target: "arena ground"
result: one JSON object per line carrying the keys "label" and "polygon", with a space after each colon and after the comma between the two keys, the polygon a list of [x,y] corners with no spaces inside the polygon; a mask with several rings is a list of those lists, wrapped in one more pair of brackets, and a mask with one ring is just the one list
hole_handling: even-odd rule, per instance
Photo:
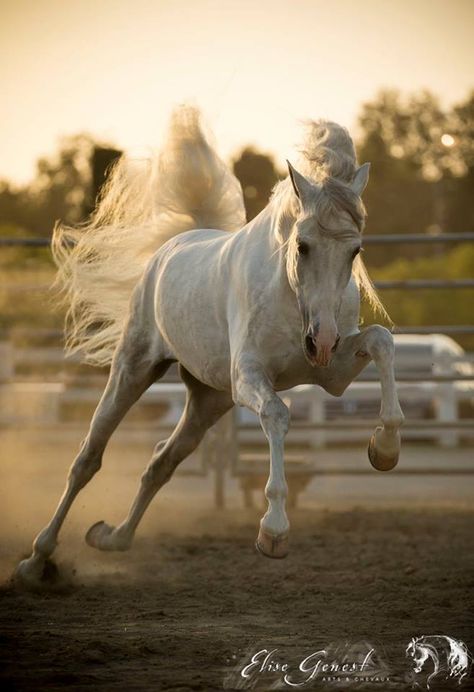
{"label": "arena ground", "polygon": [[[305,656],[324,647],[369,643],[376,650],[384,681],[335,683],[316,677],[301,689],[322,690],[412,690],[413,674],[404,652],[413,635],[446,634],[462,640],[474,651],[473,609],[474,561],[473,550],[473,475],[383,475],[315,477],[292,513],[291,555],[284,561],[272,561],[257,555],[253,546],[262,509],[245,509],[235,481],[228,482],[226,510],[214,511],[210,479],[176,476],[162,491],[145,518],[133,549],[125,554],[101,554],[86,546],[82,537],[89,526],[99,519],[118,522],[125,512],[146,459],[146,449],[118,443],[112,444],[102,471],[80,495],[62,534],[56,560],[67,581],[63,590],[30,594],[14,588],[8,580],[17,560],[29,552],[32,536],[47,521],[63,485],[73,446],[49,442],[40,443],[17,431],[3,434],[4,463],[0,502],[1,573],[2,581],[0,611],[2,690],[173,690],[292,689],[281,681],[281,674],[265,671],[246,682],[239,673],[256,651],[278,649],[274,655],[296,667]],[[400,465],[447,464],[468,470],[472,467],[473,449],[447,449],[406,445]],[[363,447],[321,451],[325,464],[344,459],[368,465]],[[451,689],[446,682],[434,683],[432,689]],[[426,676],[423,672],[416,680],[423,686]],[[468,679],[461,690],[474,689]]]}

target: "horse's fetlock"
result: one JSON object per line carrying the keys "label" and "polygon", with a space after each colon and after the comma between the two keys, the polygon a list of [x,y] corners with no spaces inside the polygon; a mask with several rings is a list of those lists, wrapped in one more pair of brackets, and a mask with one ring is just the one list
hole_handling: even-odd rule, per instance
{"label": "horse's fetlock", "polygon": [[285,479],[279,481],[274,478],[269,479],[265,487],[265,495],[267,499],[278,500],[282,499],[286,499],[288,492],[288,486]]}
{"label": "horse's fetlock", "polygon": [[397,429],[402,426],[405,420],[405,416],[401,413],[400,414],[388,416],[388,417],[381,417],[382,422],[384,423],[384,427],[388,429]]}
{"label": "horse's fetlock", "polygon": [[280,488],[272,487],[265,489],[265,497],[269,500],[277,501],[280,500],[286,500],[288,493],[286,489]]}

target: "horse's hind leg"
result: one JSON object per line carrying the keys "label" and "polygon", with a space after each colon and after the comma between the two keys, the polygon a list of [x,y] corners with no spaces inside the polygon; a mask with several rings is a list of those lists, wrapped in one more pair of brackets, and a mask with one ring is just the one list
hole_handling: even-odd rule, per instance
{"label": "horse's hind leg", "polygon": [[[28,559],[21,562],[16,571],[16,578],[25,583],[34,585],[42,581],[47,559],[52,555],[57,544],[58,533],[77,494],[91,479],[100,468],[103,453],[112,434],[126,413],[148,387],[166,371],[171,362],[158,353],[153,357],[152,349],[144,345],[145,340],[143,335],[138,335],[134,329],[126,330],[116,351],[106,387],[91,421],[88,433],[70,470],[66,487],[51,521],[38,535],[33,544],[33,553]],[[157,348],[154,343],[153,351]]]}
{"label": "horse's hind leg", "polygon": [[159,443],[155,448],[151,461],[142,477],[140,487],[125,521],[115,529],[103,522],[99,522],[91,527],[86,537],[88,544],[102,550],[124,550],[130,547],[137,527],[146,509],[157,492],[171,477],[178,464],[188,456],[199,444],[207,430],[225,413],[234,405],[230,393],[217,391],[196,380],[191,374],[181,367],[181,376],[187,387],[187,396],[185,408],[179,423],[168,440]]}

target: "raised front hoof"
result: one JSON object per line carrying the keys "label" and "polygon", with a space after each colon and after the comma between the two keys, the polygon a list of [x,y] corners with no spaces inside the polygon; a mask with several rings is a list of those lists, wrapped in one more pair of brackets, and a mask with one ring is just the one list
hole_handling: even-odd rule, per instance
{"label": "raised front hoof", "polygon": [[24,590],[37,592],[42,591],[50,591],[63,590],[70,586],[61,576],[56,564],[49,558],[44,558],[38,555],[34,555],[24,560],[19,563],[12,576],[12,582],[14,586]]}
{"label": "raised front hoof", "polygon": [[376,470],[385,472],[393,469],[397,465],[399,458],[399,452],[396,452],[390,455],[383,454],[377,448],[376,432],[374,433],[370,439],[368,447],[368,455],[370,463]]}
{"label": "raised front hoof", "polygon": [[85,538],[88,545],[99,550],[106,551],[125,551],[129,549],[130,545],[130,540],[120,535],[116,529],[110,526],[103,521],[99,521],[92,526],[88,531]]}
{"label": "raised front hoof", "polygon": [[255,546],[258,552],[266,557],[277,559],[283,559],[288,555],[289,549],[289,534],[287,533],[278,536],[267,533],[261,527],[255,544]]}

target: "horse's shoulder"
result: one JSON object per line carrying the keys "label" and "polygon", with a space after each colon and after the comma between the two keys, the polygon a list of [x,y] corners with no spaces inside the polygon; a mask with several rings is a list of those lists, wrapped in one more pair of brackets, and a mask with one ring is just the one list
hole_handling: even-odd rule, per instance
{"label": "horse's shoulder", "polygon": [[193,229],[179,234],[174,238],[176,245],[183,245],[196,244],[216,240],[224,240],[229,237],[229,233],[226,231],[215,229]]}

